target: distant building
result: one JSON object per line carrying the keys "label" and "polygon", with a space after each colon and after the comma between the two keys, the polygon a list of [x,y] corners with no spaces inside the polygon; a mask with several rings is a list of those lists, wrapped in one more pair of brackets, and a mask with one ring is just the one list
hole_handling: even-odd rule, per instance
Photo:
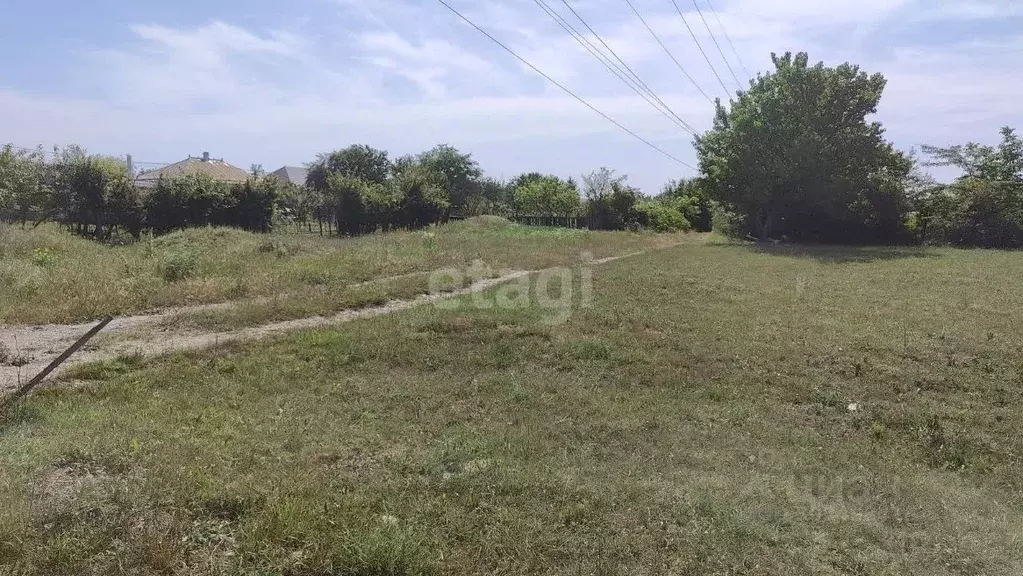
{"label": "distant building", "polygon": [[155,187],[160,178],[171,178],[201,174],[205,174],[214,180],[229,183],[243,183],[251,178],[251,174],[220,159],[211,158],[208,152],[204,152],[202,157],[194,157],[190,156],[186,159],[159,169],[143,173],[136,177],[135,182],[137,186],[146,188]]}
{"label": "distant building", "polygon": [[269,174],[275,176],[282,181],[294,184],[301,186],[305,186],[308,173],[308,169],[301,167],[285,166]]}

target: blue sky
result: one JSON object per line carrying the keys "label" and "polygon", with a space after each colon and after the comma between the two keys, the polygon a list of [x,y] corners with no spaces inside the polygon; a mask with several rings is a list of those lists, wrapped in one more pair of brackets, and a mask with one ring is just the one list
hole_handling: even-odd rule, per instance
{"label": "blue sky", "polygon": [[[7,3],[0,18],[0,49],[6,55],[0,77],[0,141],[26,146],[78,143],[99,154],[132,155],[139,161],[172,162],[206,150],[244,168],[258,162],[269,170],[310,161],[317,153],[365,142],[400,155],[447,143],[472,152],[487,172],[500,178],[535,170],[576,177],[604,165],[616,169],[650,194],[666,180],[694,173],[638,142],[540,78],[455,17],[435,0],[251,0],[154,2],[39,0]],[[710,0],[748,72],[768,71],[771,51],[808,51],[812,60],[834,64],[850,61],[889,78],[878,116],[900,148],[968,141],[995,142],[1000,125],[1023,127],[1023,9],[1017,0]],[[690,136],[657,113],[592,58],[530,0],[450,0],[452,4],[516,51],[615,119],[687,163],[696,165]],[[711,125],[712,107],[669,59],[623,0],[569,0],[571,4],[673,110],[701,132]],[[712,96],[726,96],[670,0],[632,1],[698,85]],[[691,0],[677,2],[728,89],[736,87]],[[743,82],[746,74],[721,33],[707,0],[697,0],[733,69]],[[561,0],[547,0],[554,10],[571,17]]]}

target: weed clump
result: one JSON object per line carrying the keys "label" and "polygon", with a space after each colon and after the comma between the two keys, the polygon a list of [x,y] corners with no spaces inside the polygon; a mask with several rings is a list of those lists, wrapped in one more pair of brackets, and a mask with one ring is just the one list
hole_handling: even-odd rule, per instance
{"label": "weed clump", "polygon": [[166,258],[161,267],[161,275],[166,282],[172,283],[188,279],[195,276],[198,268],[198,259],[192,251],[186,249],[182,249],[173,252]]}
{"label": "weed clump", "polygon": [[33,264],[40,267],[48,267],[54,264],[56,260],[56,255],[50,248],[38,248],[33,251],[32,260]]}
{"label": "weed clump", "polygon": [[17,354],[11,351],[7,346],[0,342],[0,365],[3,365],[15,367],[21,367],[30,363],[30,358],[22,354]]}
{"label": "weed clump", "polygon": [[932,415],[927,420],[922,430],[928,462],[932,466],[936,468],[954,471],[963,471],[972,470],[984,472],[988,467],[975,448],[965,439],[960,436],[956,436],[946,430],[938,416]]}
{"label": "weed clump", "polygon": [[257,252],[264,254],[272,254],[279,258],[286,258],[290,256],[290,252],[286,244],[274,239],[267,239],[258,246],[257,247]]}

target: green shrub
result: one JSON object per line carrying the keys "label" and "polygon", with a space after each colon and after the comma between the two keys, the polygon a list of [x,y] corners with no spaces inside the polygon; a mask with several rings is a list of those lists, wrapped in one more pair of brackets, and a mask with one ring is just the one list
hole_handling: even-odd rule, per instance
{"label": "green shrub", "polygon": [[197,271],[198,265],[198,260],[195,254],[189,250],[182,249],[171,253],[164,261],[161,268],[161,276],[168,282],[175,282],[194,277]]}
{"label": "green shrub", "polygon": [[539,179],[519,186],[514,191],[514,201],[516,211],[521,214],[535,216],[571,216],[577,214],[580,206],[579,192],[574,182],[570,180],[565,181],[555,176],[544,176]]}
{"label": "green shrub", "polygon": [[36,265],[42,267],[47,267],[51,265],[56,261],[56,257],[53,251],[48,248],[38,248],[33,251],[32,262]]}
{"label": "green shrub", "polygon": [[731,237],[744,237],[748,232],[744,219],[740,216],[728,211],[720,206],[715,206],[712,210],[712,230],[717,233]]}
{"label": "green shrub", "polygon": [[691,228],[699,232],[708,232],[712,230],[712,204],[705,190],[705,182],[699,178],[671,180],[663,187],[661,193],[654,198],[663,203],[670,205],[681,213],[689,223]]}
{"label": "green shrub", "polygon": [[668,204],[656,202],[644,202],[637,205],[638,219],[640,224],[656,232],[666,233],[690,230],[691,224],[680,211]]}
{"label": "green shrub", "polygon": [[972,178],[963,178],[956,183],[934,193],[922,203],[922,218],[926,226],[922,231],[925,241],[991,248],[1023,248],[1023,185],[1011,183],[995,182]]}
{"label": "green shrub", "polygon": [[944,148],[924,146],[924,152],[935,160],[932,165],[957,167],[964,175],[950,185],[941,185],[928,178],[917,178],[913,196],[915,207],[919,211],[916,233],[917,238],[929,243],[947,243],[956,245],[992,248],[1023,248],[1023,140],[1008,126],[1001,130],[1002,140],[996,147],[971,143]]}
{"label": "green shrub", "polygon": [[636,206],[642,196],[638,189],[626,185],[620,180],[610,183],[606,190],[596,190],[588,193],[586,211],[590,219],[590,227],[595,229],[606,230],[637,229],[639,217]]}
{"label": "green shrub", "polygon": [[258,253],[273,254],[279,258],[285,258],[289,256],[290,252],[286,244],[278,240],[272,239],[267,239],[256,248]]}

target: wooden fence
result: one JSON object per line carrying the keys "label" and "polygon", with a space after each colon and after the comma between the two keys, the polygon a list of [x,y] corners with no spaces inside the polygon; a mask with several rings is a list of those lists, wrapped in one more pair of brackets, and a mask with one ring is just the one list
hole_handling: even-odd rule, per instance
{"label": "wooden fence", "polygon": [[516,223],[533,226],[542,226],[572,228],[590,228],[590,218],[586,216],[542,216],[514,215],[510,219]]}

